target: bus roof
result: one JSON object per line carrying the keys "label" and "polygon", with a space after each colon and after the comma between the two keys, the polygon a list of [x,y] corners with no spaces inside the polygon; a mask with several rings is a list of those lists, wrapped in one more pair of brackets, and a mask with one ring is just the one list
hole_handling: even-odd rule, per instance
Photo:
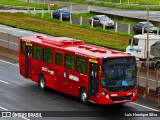
{"label": "bus roof", "polygon": [[106,48],[94,45],[86,44],[81,40],[77,40],[72,38],[64,37],[60,37],[46,36],[42,36],[38,35],[36,36],[24,37],[20,38],[23,40],[21,41],[32,42],[42,44],[45,46],[49,46],[55,48],[57,48],[68,51],[73,52],[76,54],[80,55],[87,56],[94,58],[102,58],[115,57],[130,56],[129,54],[119,51]]}

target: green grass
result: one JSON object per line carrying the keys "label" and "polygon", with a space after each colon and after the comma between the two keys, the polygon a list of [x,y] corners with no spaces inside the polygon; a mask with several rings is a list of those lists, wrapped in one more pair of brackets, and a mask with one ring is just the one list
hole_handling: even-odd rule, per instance
{"label": "green grass", "polygon": [[[23,1],[25,0],[0,0],[0,4],[3,5],[17,6],[22,6],[27,7],[28,5],[28,3],[26,2]],[[47,4],[43,5],[45,4],[30,3],[29,6],[32,7],[44,9],[48,9],[48,5]],[[50,9],[56,9],[60,7],[57,6],[55,7],[51,6]]]}
{"label": "green grass", "polygon": [[75,25],[71,25],[67,23],[58,21],[59,20],[47,20],[41,19],[38,17],[33,17],[32,15],[28,15],[23,13],[0,13],[1,18],[0,20],[0,24],[3,24],[15,27],[29,30],[46,34],[57,36],[64,36],[73,38],[78,39],[85,40],[83,41],[92,44],[94,44],[102,46],[116,49],[124,51],[126,47],[127,45],[128,47],[128,42],[131,36],[123,33],[119,33],[117,34],[113,32],[110,32],[106,30],[101,30],[84,26],[82,27]]}

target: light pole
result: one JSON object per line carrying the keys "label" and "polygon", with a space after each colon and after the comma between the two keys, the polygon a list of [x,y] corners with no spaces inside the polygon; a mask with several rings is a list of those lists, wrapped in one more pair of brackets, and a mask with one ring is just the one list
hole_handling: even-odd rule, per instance
{"label": "light pole", "polygon": [[30,4],[29,0],[27,0],[28,6],[28,13],[30,13],[29,2]]}
{"label": "light pole", "polygon": [[149,10],[150,4],[150,0],[148,0],[148,4],[147,17],[147,47],[146,45],[147,52],[146,50],[147,54],[147,61],[146,65],[147,63],[146,68],[146,73],[147,77],[146,82],[146,100],[148,96],[148,86],[149,72]]}

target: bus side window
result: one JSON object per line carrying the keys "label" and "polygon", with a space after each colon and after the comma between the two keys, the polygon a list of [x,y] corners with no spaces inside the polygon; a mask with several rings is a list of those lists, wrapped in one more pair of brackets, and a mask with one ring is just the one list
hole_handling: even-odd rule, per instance
{"label": "bus side window", "polygon": [[38,46],[34,46],[33,49],[33,57],[34,59],[42,61],[43,59],[42,60],[43,54],[43,53],[42,49],[43,51],[42,47]]}
{"label": "bus side window", "polygon": [[21,54],[24,55],[25,55],[25,42],[23,42],[25,41],[21,42]]}
{"label": "bus side window", "polygon": [[62,61],[63,57],[62,53],[58,52],[56,52],[56,61],[55,61],[57,66],[62,66]]}
{"label": "bus side window", "polygon": [[53,60],[53,50],[48,48],[44,48],[43,53],[43,61],[48,63],[51,64],[52,64]]}
{"label": "bus side window", "polygon": [[65,68],[69,69],[70,70],[75,70],[75,66],[76,58],[74,55],[66,54],[65,57]]}
{"label": "bus side window", "polygon": [[76,70],[76,71],[82,73],[83,74],[87,74],[88,63],[86,59],[84,58],[78,57],[77,60],[76,67],[77,65]]}

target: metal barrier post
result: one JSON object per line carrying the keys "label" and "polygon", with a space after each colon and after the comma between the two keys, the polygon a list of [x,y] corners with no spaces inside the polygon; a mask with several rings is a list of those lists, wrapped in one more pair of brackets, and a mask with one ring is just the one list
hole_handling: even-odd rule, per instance
{"label": "metal barrier post", "polygon": [[159,35],[159,28],[157,31],[157,35]]}
{"label": "metal barrier post", "polygon": [[62,21],[62,11],[60,14],[60,21]]}
{"label": "metal barrier post", "polygon": [[91,26],[93,29],[93,18],[91,21]]}
{"label": "metal barrier post", "polygon": [[115,28],[115,32],[117,32],[117,23],[116,21]]}
{"label": "metal barrier post", "polygon": [[142,27],[142,34],[144,34],[144,27]]}
{"label": "metal barrier post", "polygon": [[104,31],[105,29],[106,21],[105,23],[104,21],[103,26]]}
{"label": "metal barrier post", "polygon": [[130,24],[128,24],[128,34],[130,34]]}
{"label": "metal barrier post", "polygon": [[80,25],[82,25],[82,15],[80,18]]}
{"label": "metal barrier post", "polygon": [[70,24],[72,24],[72,17],[70,13]]}

